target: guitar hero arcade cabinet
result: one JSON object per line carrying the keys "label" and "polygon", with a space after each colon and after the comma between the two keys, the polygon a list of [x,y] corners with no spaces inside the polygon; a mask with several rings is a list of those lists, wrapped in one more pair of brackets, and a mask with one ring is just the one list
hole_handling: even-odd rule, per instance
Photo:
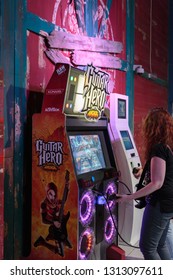
{"label": "guitar hero arcade cabinet", "polygon": [[[97,124],[93,123],[88,124],[88,122],[84,120],[69,118],[66,123],[67,127],[67,133],[71,150],[79,190],[78,203],[78,241],[79,259],[106,259],[106,248],[113,242],[117,243],[117,235],[116,231],[117,223],[117,214],[115,201],[109,201],[106,203],[105,197],[113,193],[117,193],[116,180],[116,175],[115,170],[113,167],[113,158],[110,158],[109,155],[111,144],[110,144],[107,132],[107,121],[103,119],[100,119]],[[110,210],[112,214],[112,218],[110,212]]]}
{"label": "guitar hero arcade cabinet", "polygon": [[[117,206],[115,201],[109,201],[108,196],[117,192],[117,188],[116,184],[117,176],[116,167],[108,131],[108,127],[107,118],[102,117],[102,113],[108,92],[108,82],[109,78],[108,74],[101,71],[89,64],[86,73],[81,73],[77,75],[73,71],[69,77],[69,84],[66,93],[63,112],[66,114],[66,130],[73,161],[74,168],[79,191],[78,200],[78,259],[109,259],[112,252],[112,244],[117,245]],[[118,248],[116,248],[118,252],[114,251],[113,255],[115,259],[120,252],[122,258],[122,251]],[[71,95],[71,88],[73,92]]]}
{"label": "guitar hero arcade cabinet", "polygon": [[55,70],[47,86],[43,102],[41,114],[35,114],[33,117],[33,148],[32,155],[33,159],[32,176],[32,239],[30,259],[79,259],[83,260],[94,259],[108,259],[112,257],[115,259],[123,258],[121,249],[117,252],[111,248],[117,246],[117,207],[114,201],[109,201],[109,196],[117,192],[116,179],[116,167],[107,128],[107,119],[102,117],[107,92],[108,75],[89,65],[86,73],[82,70],[74,68],[67,64],[58,63],[55,67]]}

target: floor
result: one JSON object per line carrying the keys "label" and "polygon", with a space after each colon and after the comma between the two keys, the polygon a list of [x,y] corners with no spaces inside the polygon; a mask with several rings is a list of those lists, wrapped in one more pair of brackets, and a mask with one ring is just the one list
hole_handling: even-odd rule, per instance
{"label": "floor", "polygon": [[117,245],[125,251],[126,260],[142,260],[144,259],[142,253],[141,254],[139,247],[138,249],[138,244],[135,244],[134,247],[127,245],[124,243],[120,241],[119,240],[119,245]]}

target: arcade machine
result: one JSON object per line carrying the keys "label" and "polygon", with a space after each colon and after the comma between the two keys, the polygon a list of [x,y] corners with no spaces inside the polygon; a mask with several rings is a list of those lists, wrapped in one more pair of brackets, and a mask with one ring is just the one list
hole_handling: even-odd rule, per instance
{"label": "arcade machine", "polygon": [[78,241],[79,259],[106,259],[106,248],[114,242],[117,244],[117,235],[116,231],[117,225],[117,214],[115,201],[109,201],[109,195],[117,192],[115,167],[113,167],[112,160],[109,155],[111,144],[108,137],[106,129],[107,124],[106,120],[101,120],[96,124],[89,124],[84,121],[77,119],[76,120],[69,118],[67,120],[67,133],[71,150],[79,190],[78,205],[78,217],[79,221],[78,226]]}
{"label": "arcade machine", "polygon": [[71,68],[68,85],[66,92],[63,112],[66,116],[66,130],[72,157],[79,192],[78,195],[78,259],[95,259],[99,260],[104,259],[124,259],[124,251],[117,247],[117,206],[114,200],[109,200],[110,195],[117,193],[117,172],[110,140],[109,136],[107,118],[100,116],[104,108],[105,92],[107,77],[104,72],[98,71],[92,66],[88,66],[88,70],[85,74],[81,71]]}
{"label": "arcade machine", "polygon": [[66,89],[68,82],[68,76],[70,69],[70,65],[61,63],[56,65],[53,73],[46,88],[43,100],[42,109],[41,113],[34,114],[32,120],[32,199],[31,248],[28,259],[62,260],[77,260],[77,241],[78,201],[78,188],[76,182],[72,159],[65,128],[65,116],[62,111]]}
{"label": "arcade machine", "polygon": [[[33,124],[32,141],[33,145],[32,154],[33,162],[32,173],[32,241],[30,259],[74,259],[87,260],[94,259],[98,260],[105,259],[124,259],[124,251],[117,247],[117,206],[115,201],[109,199],[112,194],[116,194],[117,190],[117,175],[115,162],[108,131],[107,118],[101,117],[101,113],[104,107],[104,102],[106,94],[105,85],[108,81],[108,76],[104,73],[96,71],[93,66],[88,67],[87,74],[82,70],[72,67],[67,64],[57,63],[53,74],[48,84],[46,89],[42,107],[42,113],[33,115]],[[57,214],[56,211],[56,204],[61,199],[61,205],[57,205]],[[56,227],[57,222],[61,222],[61,228]],[[61,214],[61,220],[59,220],[59,211]],[[51,223],[52,219],[55,227]]]}
{"label": "arcade machine", "polygon": [[[133,168],[142,166],[140,160],[129,126],[128,121],[128,96],[119,94],[112,93],[110,96],[110,115],[109,132],[112,144],[112,146],[116,162],[117,168],[120,172],[118,191],[118,193],[124,193],[128,194],[136,191],[136,185],[138,181],[133,174]],[[120,204],[118,210],[118,226],[119,232],[123,239],[130,244],[134,245],[138,242],[139,238],[141,222],[142,218],[143,210],[140,210],[135,207],[136,201],[130,201],[132,202]]]}

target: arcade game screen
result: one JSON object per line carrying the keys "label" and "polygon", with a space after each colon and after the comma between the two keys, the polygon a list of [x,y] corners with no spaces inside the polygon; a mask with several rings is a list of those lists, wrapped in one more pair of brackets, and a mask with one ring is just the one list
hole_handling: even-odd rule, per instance
{"label": "arcade game screen", "polygon": [[126,100],[122,99],[118,99],[118,118],[123,119],[127,118],[126,117]]}
{"label": "arcade game screen", "polygon": [[123,140],[124,145],[126,150],[129,150],[134,148],[132,142],[128,131],[120,131],[121,136]]}
{"label": "arcade game screen", "polygon": [[69,137],[72,154],[74,161],[76,171],[77,175],[82,174],[100,169],[105,168],[106,166],[102,148],[99,136],[94,134],[90,135],[85,134],[85,135],[81,134],[79,135],[70,135]]}

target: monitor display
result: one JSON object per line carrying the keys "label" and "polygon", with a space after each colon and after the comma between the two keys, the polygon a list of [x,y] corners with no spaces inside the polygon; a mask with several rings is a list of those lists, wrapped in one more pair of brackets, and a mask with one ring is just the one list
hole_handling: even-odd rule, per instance
{"label": "monitor display", "polygon": [[134,148],[132,142],[128,131],[120,131],[121,136],[126,150],[129,150]]}
{"label": "monitor display", "polygon": [[83,106],[84,104],[83,91],[85,80],[85,72],[82,70],[75,68],[71,67],[69,74],[66,90],[65,95],[65,99],[63,107],[63,112],[67,115],[73,116],[80,115],[84,115],[84,113],[82,111]]}
{"label": "monitor display", "polygon": [[82,174],[100,169],[105,168],[106,166],[100,139],[98,134],[89,134],[91,135],[85,134],[79,134],[77,135],[69,135],[69,140],[71,148],[73,158],[76,171],[77,175]]}
{"label": "monitor display", "polygon": [[118,99],[118,118],[123,119],[127,118],[126,117],[126,100],[122,99]]}

